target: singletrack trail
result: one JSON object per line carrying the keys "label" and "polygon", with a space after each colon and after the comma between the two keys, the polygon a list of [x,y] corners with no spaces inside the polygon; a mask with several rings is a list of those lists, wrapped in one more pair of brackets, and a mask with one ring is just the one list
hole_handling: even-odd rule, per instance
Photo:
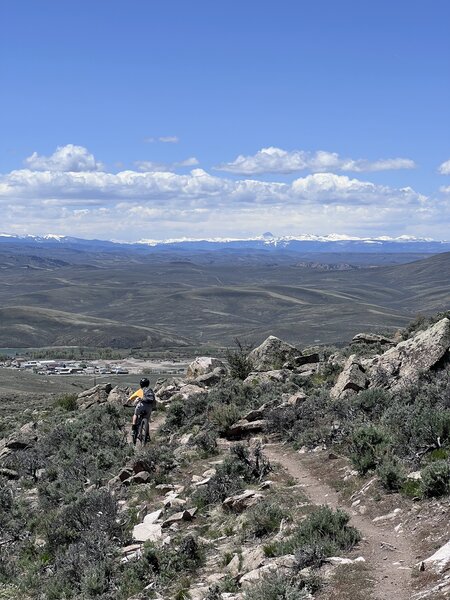
{"label": "singletrack trail", "polygon": [[279,464],[301,485],[305,487],[304,493],[314,505],[327,505],[334,509],[340,508],[346,511],[351,517],[350,524],[359,530],[363,538],[359,546],[359,554],[365,558],[367,566],[375,583],[371,597],[369,590],[366,598],[372,598],[378,600],[410,600],[412,596],[411,583],[411,572],[415,561],[413,549],[404,533],[397,534],[391,524],[381,523],[374,523],[370,518],[356,512],[353,508],[342,503],[337,493],[322,480],[315,476],[312,471],[312,460],[306,455],[301,455],[280,444],[266,444],[264,448],[264,453],[270,460]]}

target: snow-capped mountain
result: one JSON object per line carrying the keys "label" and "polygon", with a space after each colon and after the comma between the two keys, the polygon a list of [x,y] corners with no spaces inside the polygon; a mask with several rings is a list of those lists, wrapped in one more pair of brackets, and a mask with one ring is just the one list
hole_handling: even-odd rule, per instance
{"label": "snow-capped mountain", "polygon": [[125,242],[106,240],[91,240],[55,234],[46,234],[41,236],[0,233],[0,244],[16,245],[21,244],[28,247],[62,246],[72,248],[78,248],[93,251],[131,251],[148,252],[165,251],[169,249],[178,251],[255,250],[270,252],[383,252],[409,252],[436,253],[450,251],[450,242],[404,235],[397,237],[384,236],[364,237],[333,233],[326,235],[303,234],[287,236],[276,236],[268,231],[262,235],[244,239],[231,237],[225,238],[216,237],[208,238],[178,238],[162,240],[144,239],[134,242]]}

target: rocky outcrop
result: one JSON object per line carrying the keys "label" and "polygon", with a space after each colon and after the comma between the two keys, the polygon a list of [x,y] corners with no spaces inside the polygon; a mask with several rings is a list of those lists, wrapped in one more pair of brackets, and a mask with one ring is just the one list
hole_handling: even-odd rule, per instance
{"label": "rocky outcrop", "polygon": [[112,390],[112,386],[109,382],[104,384],[99,384],[85,391],[80,393],[77,398],[77,403],[80,409],[86,409],[95,404],[99,404],[106,403],[109,395]]}
{"label": "rocky outcrop", "polygon": [[351,343],[354,344],[369,344],[393,345],[396,343],[394,340],[381,335],[370,333],[359,333],[354,336]]}
{"label": "rocky outcrop", "polygon": [[226,368],[224,363],[220,360],[216,358],[202,356],[204,357],[198,357],[188,366],[186,374],[186,379],[194,379],[212,372],[218,368],[222,370],[222,372],[226,372]]}
{"label": "rocky outcrop", "polygon": [[131,405],[134,403],[129,401],[129,398],[132,393],[132,389],[128,387],[115,386],[110,392],[107,399],[108,403],[126,406]]}
{"label": "rocky outcrop", "polygon": [[419,332],[411,338],[398,344],[384,353],[376,359],[369,373],[371,387],[384,387],[395,389],[412,384],[417,381],[421,373],[425,372],[435,367],[449,356],[450,340],[450,322],[449,318],[443,318],[428,329]]}
{"label": "rocky outcrop", "polygon": [[274,336],[269,336],[261,345],[254,349],[249,354],[249,358],[255,371],[269,371],[279,369],[286,363],[293,360],[297,357],[301,356],[301,352],[293,346]]}
{"label": "rocky outcrop", "polygon": [[356,357],[356,355],[352,355],[347,360],[342,371],[339,376],[334,386],[330,392],[331,397],[335,399],[341,399],[353,395],[366,388],[369,384],[369,380],[364,369]]}

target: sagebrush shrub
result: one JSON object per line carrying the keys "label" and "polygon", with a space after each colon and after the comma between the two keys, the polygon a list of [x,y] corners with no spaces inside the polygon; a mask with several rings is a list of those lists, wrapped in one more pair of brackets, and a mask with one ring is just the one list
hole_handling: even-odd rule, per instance
{"label": "sagebrush shrub", "polygon": [[428,497],[439,497],[450,493],[450,463],[445,460],[437,460],[439,461],[432,462],[421,471],[422,487],[424,495]]}
{"label": "sagebrush shrub", "polygon": [[375,469],[380,461],[383,452],[386,447],[387,441],[385,434],[378,428],[372,425],[365,425],[355,430],[351,436],[350,441],[350,457],[353,464],[360,474],[363,475],[369,471]]}

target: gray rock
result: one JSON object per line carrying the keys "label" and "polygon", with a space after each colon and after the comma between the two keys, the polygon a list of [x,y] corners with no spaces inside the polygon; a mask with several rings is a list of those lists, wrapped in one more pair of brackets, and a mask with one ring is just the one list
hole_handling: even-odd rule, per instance
{"label": "gray rock", "polygon": [[261,345],[254,349],[249,354],[249,358],[255,371],[267,371],[279,369],[287,362],[302,354],[298,349],[274,336],[269,336]]}
{"label": "gray rock", "polygon": [[108,397],[112,389],[112,386],[109,382],[104,384],[99,384],[83,392],[78,395],[77,400],[78,405],[81,409],[85,409],[95,404],[100,404],[104,403],[108,401]]}
{"label": "gray rock", "polygon": [[252,436],[257,433],[260,433],[265,430],[267,421],[263,419],[252,421],[247,421],[243,419],[234,424],[227,430],[226,435],[227,439],[231,439],[236,440],[241,439],[250,435]]}
{"label": "gray rock", "polygon": [[263,496],[263,495],[255,490],[246,490],[243,492],[227,498],[223,501],[222,505],[224,509],[231,510],[235,512],[241,512],[251,506],[257,503]]}
{"label": "gray rock", "polygon": [[217,368],[219,368],[226,372],[225,364],[220,360],[216,358],[202,356],[204,357],[197,357],[188,367],[186,375],[186,379],[194,379],[200,376],[213,372]]}
{"label": "gray rock", "polygon": [[416,382],[421,372],[429,371],[441,361],[449,357],[450,339],[450,322],[449,318],[443,318],[431,327],[418,333],[411,338],[398,344],[381,355],[369,372],[371,387],[386,387],[394,390]]}
{"label": "gray rock", "polygon": [[129,398],[132,393],[131,388],[127,387],[115,386],[108,395],[107,402],[109,403],[126,406],[133,405],[132,400],[130,403]]}
{"label": "gray rock", "polygon": [[174,514],[169,517],[162,524],[162,528],[166,528],[183,521],[190,521],[194,519],[197,509],[195,508],[191,508]]}
{"label": "gray rock", "polygon": [[287,381],[291,376],[291,371],[284,369],[279,369],[275,370],[258,372],[252,371],[244,381],[244,384],[253,386],[260,385],[273,382],[278,382],[283,383]]}
{"label": "gray rock", "polygon": [[133,527],[133,539],[140,542],[144,542],[148,541],[155,542],[162,538],[162,528],[160,524],[155,523],[151,524],[142,523],[137,525]]}
{"label": "gray rock", "polygon": [[395,341],[391,339],[381,335],[370,333],[360,333],[355,335],[352,339],[352,343],[355,344],[357,343],[374,344],[378,343],[384,345],[394,345]]}
{"label": "gray rock", "polygon": [[354,394],[368,387],[369,380],[363,368],[358,360],[357,361],[356,355],[351,355],[345,363],[343,371],[340,374],[334,386],[330,392],[330,396],[335,399],[344,398]]}

